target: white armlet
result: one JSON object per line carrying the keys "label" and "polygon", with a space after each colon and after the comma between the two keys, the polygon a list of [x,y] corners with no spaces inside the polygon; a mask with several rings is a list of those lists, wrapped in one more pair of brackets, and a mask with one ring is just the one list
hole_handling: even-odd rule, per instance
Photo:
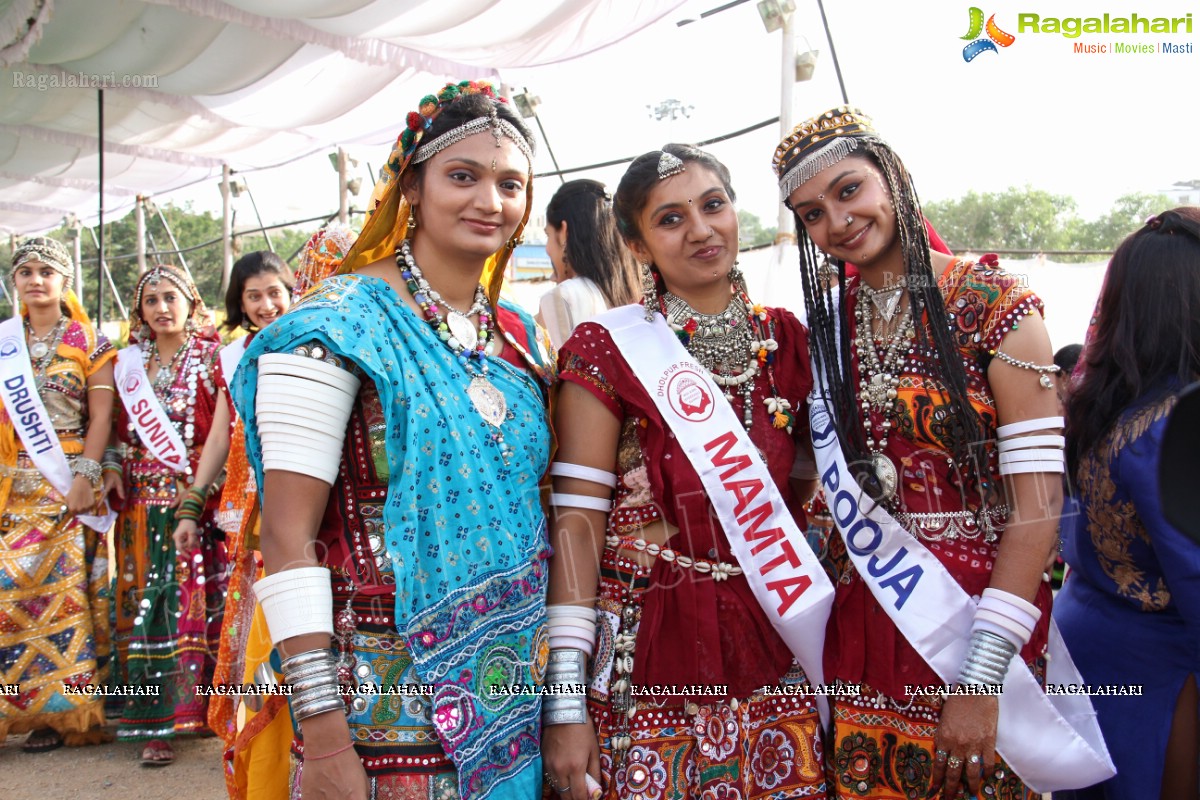
{"label": "white armlet", "polygon": [[612,500],[579,494],[557,493],[551,493],[549,499],[549,505],[558,508],[571,507],[610,513],[612,509]]}
{"label": "white armlet", "polygon": [[617,477],[615,473],[586,466],[567,462],[556,461],[551,466],[549,475],[562,477],[575,478],[609,487],[615,489],[617,482]]}
{"label": "white armlet", "polygon": [[333,634],[333,607],[331,573],[326,567],[305,567],[282,571],[262,578],[254,584],[255,595],[262,608],[274,644],[293,637],[311,633]]}
{"label": "white armlet", "polygon": [[262,443],[264,471],[282,470],[314,477],[332,485],[337,477],[348,420],[361,382],[357,376],[320,360],[291,354],[272,354],[260,357],[256,401],[256,420],[259,426]]}

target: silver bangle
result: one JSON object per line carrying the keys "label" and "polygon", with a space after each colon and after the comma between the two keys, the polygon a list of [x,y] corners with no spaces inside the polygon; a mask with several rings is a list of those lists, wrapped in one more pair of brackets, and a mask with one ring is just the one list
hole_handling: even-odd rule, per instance
{"label": "silver bangle", "polygon": [[85,477],[93,487],[99,486],[102,475],[102,468],[100,463],[95,460],[81,456],[77,456],[71,465],[71,471],[73,475]]}
{"label": "silver bangle", "polygon": [[980,629],[972,631],[968,655],[960,668],[958,683],[966,685],[998,686],[1002,685],[1012,659],[1018,650],[1015,645],[1002,637]]}
{"label": "silver bangle", "polygon": [[[586,654],[581,650],[573,648],[553,648],[550,652],[546,681],[547,686],[567,686],[586,685]],[[586,695],[571,693],[548,695],[542,699],[542,725],[576,724],[587,722]]]}
{"label": "silver bangle", "polygon": [[293,669],[306,665],[325,661],[327,660],[333,662],[335,658],[331,650],[325,649],[314,649],[297,654],[282,661],[281,667],[285,676]]}
{"label": "silver bangle", "polygon": [[335,711],[339,711],[344,712],[348,709],[340,697],[337,697],[299,710],[294,704],[291,711],[297,722],[301,722],[305,719],[322,714]]}

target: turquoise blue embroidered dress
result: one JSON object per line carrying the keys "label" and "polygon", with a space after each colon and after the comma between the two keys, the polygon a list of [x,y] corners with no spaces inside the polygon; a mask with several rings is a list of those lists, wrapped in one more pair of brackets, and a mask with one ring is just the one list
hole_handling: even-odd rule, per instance
{"label": "turquoise blue embroidered dress", "polygon": [[503,353],[489,357],[489,379],[506,398],[507,414],[499,429],[511,450],[506,464],[496,439],[497,430],[479,415],[465,392],[471,376],[429,326],[380,278],[349,275],[331,278],[255,339],[231,389],[245,425],[249,460],[262,487],[261,444],[255,422],[255,389],[261,355],[319,345],[362,376],[362,387],[350,423],[340,471],[320,533],[322,560],[334,573],[335,613],[349,607],[357,619],[351,642],[356,680],[385,689],[406,683],[433,687],[431,696],[368,694],[352,706],[350,721],[356,747],[371,778],[409,796],[455,797],[474,798],[530,798],[540,793],[540,701],[535,693],[513,694],[496,690],[514,685],[541,687],[548,653],[545,607],[548,547],[538,485],[548,462],[550,439],[546,413],[545,358],[535,356],[536,329],[528,315],[502,303],[496,311],[497,324],[507,333]]}

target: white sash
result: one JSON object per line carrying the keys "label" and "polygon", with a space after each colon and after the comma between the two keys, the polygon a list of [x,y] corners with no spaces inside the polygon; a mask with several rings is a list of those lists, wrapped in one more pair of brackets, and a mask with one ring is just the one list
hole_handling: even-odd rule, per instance
{"label": "white sash", "polygon": [[[760,606],[802,667],[814,688],[823,684],[823,648],[826,625],[834,594],[830,581],[796,525],[757,450],[707,371],[695,362],[659,314],[652,323],[645,323],[643,307],[632,305],[606,311],[591,320],[605,327],[634,373],[646,389],[702,481],[733,552]],[[828,703],[823,693],[815,696],[823,722],[828,723]]]}
{"label": "white sash", "polygon": [[131,422],[135,427],[143,444],[159,462],[177,472],[184,472],[189,464],[187,451],[183,441],[154,393],[143,365],[140,348],[130,347],[119,352],[115,369],[115,380],[118,391]]}
{"label": "white sash", "polygon": [[[66,500],[74,479],[68,460],[36,387],[31,361],[26,346],[22,319],[16,316],[0,324],[0,397],[26,452],[46,480]],[[108,532],[116,515],[105,504],[105,513],[100,515],[76,515],[80,522],[102,533]]]}
{"label": "white sash", "polygon": [[227,386],[231,386],[236,371],[245,352],[250,336],[243,336],[222,348],[219,354],[219,358],[223,377]]}
{"label": "white sash", "polygon": [[[810,419],[816,459],[827,503],[856,569],[879,604],[915,650],[948,685],[954,683],[966,653],[977,604],[956,582],[939,560],[864,493],[848,469],[815,367],[818,385],[810,399]],[[996,749],[1027,786],[1039,793],[1091,786],[1116,774],[1087,696],[1046,696],[1029,670],[1017,659],[1006,675],[1000,700]],[[1050,632],[1048,683],[1082,683],[1053,623]]]}

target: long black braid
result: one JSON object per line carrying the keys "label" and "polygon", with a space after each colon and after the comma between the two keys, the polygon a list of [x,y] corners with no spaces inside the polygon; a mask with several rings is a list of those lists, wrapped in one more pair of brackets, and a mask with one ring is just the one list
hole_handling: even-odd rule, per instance
{"label": "long black braid", "polygon": [[[892,149],[877,137],[862,137],[858,142],[884,175],[896,217],[910,303],[908,313],[914,321],[917,350],[931,351],[935,355],[939,378],[948,391],[950,402],[943,441],[953,456],[956,468],[978,477],[985,508],[992,495],[981,444],[989,438],[984,423],[969,401],[966,373],[931,262],[929,238],[910,175]],[[829,259],[837,268],[838,284],[844,289],[835,297],[831,282],[822,279],[818,268],[819,253],[795,210],[802,281],[810,330],[810,344],[818,374],[827,388],[843,453],[854,475],[867,494],[878,501],[884,490],[871,465],[871,454],[859,416],[858,391],[851,373],[852,353],[844,261]],[[966,484],[960,471],[957,482],[960,492],[965,493]],[[927,315],[929,325],[921,324],[922,314]]]}

